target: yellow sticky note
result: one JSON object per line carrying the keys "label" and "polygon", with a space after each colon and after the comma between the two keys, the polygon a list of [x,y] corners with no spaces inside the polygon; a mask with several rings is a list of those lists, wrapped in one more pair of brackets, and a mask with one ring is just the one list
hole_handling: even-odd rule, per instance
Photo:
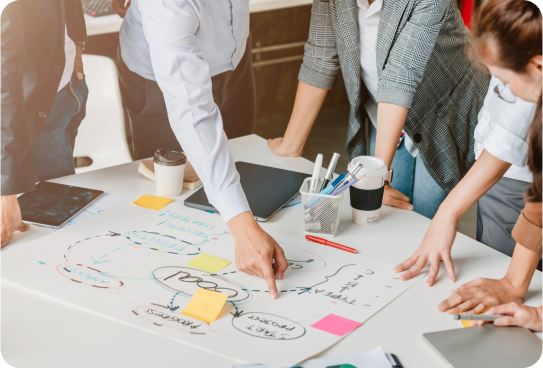
{"label": "yellow sticky note", "polygon": [[194,258],[185,265],[187,266],[212,273],[216,273],[231,263],[231,262],[215,256],[203,253],[198,256]]}
{"label": "yellow sticky note", "polygon": [[225,303],[229,295],[218,292],[200,288],[195,292],[188,305],[181,314],[190,317],[194,318],[207,323],[211,323],[217,319],[221,310]]}
{"label": "yellow sticky note", "polygon": [[143,195],[134,202],[133,203],[141,207],[142,207],[155,210],[159,210],[165,206],[172,201],[172,198],[163,197],[159,196]]}

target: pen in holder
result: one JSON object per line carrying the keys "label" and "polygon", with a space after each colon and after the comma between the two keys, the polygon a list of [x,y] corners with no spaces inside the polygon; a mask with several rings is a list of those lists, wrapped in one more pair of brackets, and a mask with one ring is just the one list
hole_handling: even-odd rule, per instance
{"label": "pen in holder", "polygon": [[[300,189],[302,197],[305,232],[308,235],[315,235],[329,237],[335,237],[339,224],[343,200],[343,192],[335,196],[310,193],[311,177],[305,179]],[[319,179],[319,188],[324,179]]]}

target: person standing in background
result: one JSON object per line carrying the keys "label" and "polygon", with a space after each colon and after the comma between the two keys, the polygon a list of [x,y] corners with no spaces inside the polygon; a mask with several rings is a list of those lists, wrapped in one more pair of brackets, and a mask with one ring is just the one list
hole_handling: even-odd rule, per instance
{"label": "person standing in background", "polygon": [[[446,195],[453,189],[474,163],[473,134],[490,78],[469,61],[465,41],[469,34],[463,23],[455,0],[400,0],[394,1],[372,0],[314,0],[309,35],[299,76],[299,85],[291,118],[284,137],[267,141],[273,153],[284,156],[300,156],[312,126],[327,93],[332,87],[341,68],[350,104],[350,112],[346,149],[350,158],[369,153],[384,160],[386,166],[394,168],[394,182],[384,187],[383,204],[414,211],[432,219]],[[369,151],[366,144],[365,112],[369,117]]]}
{"label": "person standing in background", "polygon": [[[228,146],[227,139],[252,134],[255,120],[255,92],[249,33],[249,0],[223,0],[211,2],[203,0],[132,0],[121,26],[118,68],[122,99],[129,113],[135,159],[151,157],[158,148],[182,149],[203,183],[207,197],[225,221],[236,243],[236,265],[239,270],[264,278],[267,282],[270,298],[277,298],[275,273],[281,280],[288,266],[283,250],[272,237],[262,230],[252,215]],[[127,5],[117,1],[112,4],[123,14]]]}
{"label": "person standing in background", "polygon": [[[191,1],[181,1],[185,8],[188,23],[186,29],[194,40],[183,39],[185,49],[180,52],[186,53],[184,59],[186,70],[179,68],[179,73],[193,73],[193,80],[198,83],[185,86],[186,99],[184,104],[188,113],[204,101],[209,100],[218,107],[223,128],[228,139],[253,134],[256,117],[256,95],[252,65],[248,1],[222,1],[215,3],[212,10],[200,3],[191,8]],[[182,148],[171,126],[163,94],[154,74],[148,45],[143,41],[145,36],[141,31],[144,19],[137,10],[130,11],[139,4],[117,0],[111,0],[112,7],[124,20],[121,28],[117,62],[121,95],[129,116],[133,147],[133,158],[137,160],[153,156],[156,150],[161,148],[178,150]],[[204,68],[190,69],[189,63],[196,67],[190,59],[195,56],[202,58]],[[181,75],[184,81],[191,83],[188,79]],[[211,84],[206,80],[211,76]],[[196,26],[200,29],[189,29]]]}
{"label": "person standing in background", "polygon": [[82,54],[87,37],[84,17],[80,0],[16,0],[5,7],[1,16],[1,195],[1,247],[6,246],[11,241],[14,231],[26,231],[30,226],[22,222],[21,213],[16,195],[34,190],[36,182],[74,174],[73,150],[78,129],[84,117],[88,91],[83,72]]}

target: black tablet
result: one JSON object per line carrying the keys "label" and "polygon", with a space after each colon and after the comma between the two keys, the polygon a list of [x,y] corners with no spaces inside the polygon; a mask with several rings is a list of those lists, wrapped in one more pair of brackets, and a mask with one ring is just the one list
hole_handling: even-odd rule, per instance
{"label": "black tablet", "polygon": [[[236,168],[240,176],[240,181],[245,194],[254,217],[260,221],[266,221],[286,204],[291,199],[297,195],[304,180],[311,175],[303,173],[243,162],[235,162]],[[213,212],[219,212],[209,203],[203,187],[202,187],[184,201],[185,206]]]}
{"label": "black tablet", "polygon": [[36,189],[30,192],[25,193],[17,198],[21,208],[22,220],[35,225],[57,228],[63,225],[105,193],[102,191],[60,184],[48,182],[41,182],[36,185]]}

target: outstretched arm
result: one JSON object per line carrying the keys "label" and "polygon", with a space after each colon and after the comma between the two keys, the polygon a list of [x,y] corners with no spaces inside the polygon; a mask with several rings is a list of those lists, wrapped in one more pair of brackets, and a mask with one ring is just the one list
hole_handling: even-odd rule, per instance
{"label": "outstretched arm", "polygon": [[470,208],[496,183],[500,180],[511,165],[493,156],[484,149],[482,154],[466,175],[442,203],[427,232],[418,250],[407,260],[394,268],[394,272],[401,272],[408,269],[399,279],[407,280],[421,272],[427,263],[431,262],[430,273],[425,286],[432,286],[438,274],[441,260],[443,260],[451,282],[455,282],[455,273],[450,253],[455,238],[460,217]]}
{"label": "outstretched arm", "polygon": [[188,2],[179,2],[155,0],[139,1],[143,27],[149,46],[152,65],[157,82],[163,93],[171,126],[177,138],[198,175],[202,180],[207,196],[226,222],[236,242],[236,265],[241,270],[264,278],[268,284],[270,297],[275,298],[277,294],[274,268],[281,279],[288,265],[280,246],[260,228],[251,214],[228,144],[219,110],[213,99],[209,65],[203,58],[195,39],[195,34],[200,26],[198,18],[194,10]]}
{"label": "outstretched arm", "polygon": [[273,152],[279,156],[298,157],[302,155],[304,146],[316,118],[319,112],[327,93],[327,90],[304,83],[305,82],[299,81],[294,107],[284,137],[268,140],[268,145]]}

